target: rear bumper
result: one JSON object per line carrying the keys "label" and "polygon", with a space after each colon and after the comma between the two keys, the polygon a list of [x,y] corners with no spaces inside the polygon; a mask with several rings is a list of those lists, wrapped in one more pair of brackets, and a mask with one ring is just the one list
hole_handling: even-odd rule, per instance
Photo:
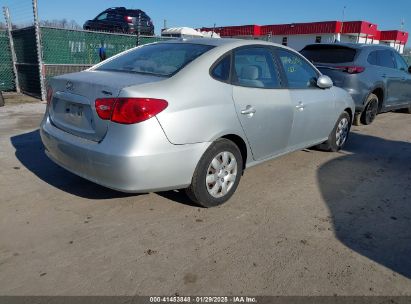
{"label": "rear bumper", "polygon": [[124,192],[150,192],[184,188],[189,185],[198,162],[210,143],[203,143],[184,145],[173,145],[167,140],[157,120],[154,118],[139,124],[126,126],[112,123],[103,141],[99,143],[83,139],[63,131],[55,127],[47,115],[41,125],[40,132],[42,140],[49,158],[62,167],[71,172],[86,179],[106,187]]}

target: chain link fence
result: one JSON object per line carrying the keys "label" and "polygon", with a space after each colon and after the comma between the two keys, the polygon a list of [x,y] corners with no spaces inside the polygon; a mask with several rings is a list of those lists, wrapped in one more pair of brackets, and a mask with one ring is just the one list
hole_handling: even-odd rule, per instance
{"label": "chain link fence", "polygon": [[[0,91],[18,91],[44,99],[48,79],[54,76],[85,70],[100,61],[99,50],[103,47],[107,58],[139,45],[171,39],[162,37],[106,32],[98,32],[81,30],[75,21],[65,22],[56,20],[50,21],[40,21],[37,16],[37,0],[0,0],[5,12],[0,21]],[[64,24],[71,28],[62,28],[53,26]],[[7,29],[9,24],[11,28],[11,40]]]}
{"label": "chain link fence", "polygon": [[13,70],[13,66],[10,48],[8,32],[6,30],[0,29],[0,91],[15,91],[15,76]]}
{"label": "chain link fence", "polygon": [[154,36],[140,36],[138,40],[137,35],[118,34],[102,32],[97,32],[46,27],[40,27],[41,37],[41,45],[42,49],[44,70],[46,82],[51,77],[62,74],[81,71],[90,67],[100,61],[99,51],[102,46],[105,50],[107,58],[134,47],[137,45],[137,38],[140,45],[166,40],[171,38],[156,37]]}

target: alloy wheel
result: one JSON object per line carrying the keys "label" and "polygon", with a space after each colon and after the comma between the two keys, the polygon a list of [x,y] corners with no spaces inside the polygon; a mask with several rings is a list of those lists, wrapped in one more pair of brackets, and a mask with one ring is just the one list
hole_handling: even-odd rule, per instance
{"label": "alloy wheel", "polygon": [[378,102],[376,99],[372,99],[368,104],[366,110],[365,117],[368,124],[369,124],[374,121],[378,111]]}
{"label": "alloy wheel", "polygon": [[336,143],[338,147],[342,147],[344,144],[347,138],[349,130],[349,121],[346,117],[342,118],[338,124],[336,131]]}

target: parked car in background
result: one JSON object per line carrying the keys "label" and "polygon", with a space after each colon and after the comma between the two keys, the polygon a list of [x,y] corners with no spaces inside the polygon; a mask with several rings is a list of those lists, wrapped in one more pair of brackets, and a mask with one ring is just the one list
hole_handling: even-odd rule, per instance
{"label": "parked car in background", "polygon": [[59,165],[80,176],[110,188],[126,192],[160,191],[185,188],[190,198],[202,206],[209,207],[224,203],[234,194],[245,168],[293,151],[317,145],[326,151],[339,151],[347,140],[355,108],[352,99],[346,91],[333,86],[331,79],[323,75],[310,63],[298,53],[288,48],[268,42],[227,39],[213,39],[199,38],[150,44],[124,52],[105,61],[86,71],[54,77],[49,83],[46,114],[41,124],[41,136],[48,156]]}
{"label": "parked car in background", "polygon": [[85,30],[104,31],[124,33],[132,34],[136,34],[138,30],[139,20],[139,15],[141,19],[140,24],[140,34],[145,35],[154,36],[154,27],[153,23],[151,19],[145,12],[141,10],[131,9],[127,9],[124,7],[116,7],[114,8],[110,8],[102,12],[98,16],[91,20],[86,21],[83,27]]}
{"label": "parked car in background", "polygon": [[335,85],[345,89],[349,92],[355,101],[357,117],[362,123],[367,125],[372,123],[378,113],[399,109],[405,109],[411,114],[411,70],[402,56],[391,47],[382,45],[352,44],[314,44],[306,46],[301,53],[307,58],[323,73],[331,77]]}

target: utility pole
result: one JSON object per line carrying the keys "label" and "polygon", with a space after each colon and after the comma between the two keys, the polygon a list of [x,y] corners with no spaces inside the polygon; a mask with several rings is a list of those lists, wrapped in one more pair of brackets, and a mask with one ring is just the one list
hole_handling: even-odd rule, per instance
{"label": "utility pole", "polygon": [[46,97],[45,78],[44,71],[43,58],[41,40],[40,26],[38,14],[38,1],[36,0],[32,0],[33,9],[34,21],[35,32],[37,48],[38,61],[39,71],[40,82],[41,98],[42,101],[46,101]]}
{"label": "utility pole", "polygon": [[141,30],[141,10],[138,15],[137,33],[137,46],[140,46],[141,40],[140,42]]}
{"label": "utility pole", "polygon": [[211,33],[211,37],[212,39],[216,28],[216,23],[214,23],[213,28],[212,35]]}
{"label": "utility pole", "polygon": [[345,19],[345,14],[346,6],[344,5],[342,13],[342,23],[341,27],[340,40],[341,42],[341,35],[343,34],[343,30]]}
{"label": "utility pole", "polygon": [[13,69],[13,70],[15,77],[15,82],[16,92],[20,94],[20,88],[18,75],[17,66],[17,59],[15,50],[14,46],[14,42],[12,36],[12,24],[10,15],[8,7],[3,7],[3,12],[4,14],[7,27],[7,30],[9,38],[9,43],[11,54]]}

